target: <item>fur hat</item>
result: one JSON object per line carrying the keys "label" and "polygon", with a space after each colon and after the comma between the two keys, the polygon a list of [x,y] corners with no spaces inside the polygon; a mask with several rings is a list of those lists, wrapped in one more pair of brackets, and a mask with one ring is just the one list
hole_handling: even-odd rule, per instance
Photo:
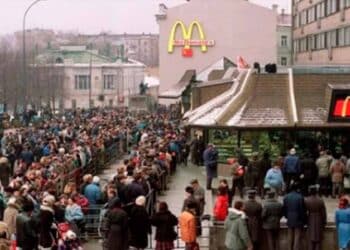
{"label": "fur hat", "polygon": [[98,176],[94,176],[92,181],[93,183],[98,184],[100,182],[100,178]]}
{"label": "fur hat", "polygon": [[135,201],[136,205],[140,206],[144,206],[146,202],[146,200],[145,196],[139,196]]}
{"label": "fur hat", "polygon": [[55,201],[55,197],[51,195],[48,195],[44,197],[42,203],[43,205],[51,207],[54,205]]}

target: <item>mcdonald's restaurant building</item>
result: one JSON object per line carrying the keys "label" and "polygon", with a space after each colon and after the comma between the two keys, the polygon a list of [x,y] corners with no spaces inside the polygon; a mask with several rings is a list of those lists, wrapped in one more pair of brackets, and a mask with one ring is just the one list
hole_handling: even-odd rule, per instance
{"label": "mcdonald's restaurant building", "polygon": [[160,97],[167,91],[175,88],[187,70],[195,70],[197,73],[224,56],[235,63],[237,56],[243,57],[248,63],[258,62],[263,65],[267,63],[275,63],[277,58],[276,45],[276,34],[277,16],[276,11],[251,3],[245,0],[192,0],[187,3],[175,7],[169,8],[161,4],[159,12],[156,16],[159,27],[159,49],[160,65],[159,69],[160,79]]}

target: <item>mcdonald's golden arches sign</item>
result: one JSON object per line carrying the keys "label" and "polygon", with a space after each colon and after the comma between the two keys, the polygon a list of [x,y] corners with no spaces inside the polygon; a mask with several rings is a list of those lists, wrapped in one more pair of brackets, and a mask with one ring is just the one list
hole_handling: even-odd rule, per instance
{"label": "mcdonald's golden arches sign", "polygon": [[[174,53],[174,47],[183,47],[182,52],[183,57],[193,57],[193,47],[200,47],[200,49],[204,54],[208,49],[208,47],[215,46],[215,40],[207,40],[202,26],[198,21],[193,21],[188,27],[181,21],[177,21],[172,27],[169,39],[168,46],[168,53]],[[182,35],[182,39],[176,39],[176,32],[179,27]],[[197,31],[200,39],[192,39],[195,27]]]}

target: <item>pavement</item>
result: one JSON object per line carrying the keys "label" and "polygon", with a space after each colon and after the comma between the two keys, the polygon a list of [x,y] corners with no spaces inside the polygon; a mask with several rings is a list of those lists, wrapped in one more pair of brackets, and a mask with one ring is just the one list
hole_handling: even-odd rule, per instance
{"label": "pavement", "polygon": [[[192,179],[196,178],[203,187],[205,187],[206,180],[205,171],[203,167],[198,167],[190,164],[188,167],[182,166],[183,165],[178,166],[176,173],[172,176],[169,184],[168,185],[168,189],[163,196],[158,196],[157,201],[163,201],[167,202],[170,211],[174,214],[178,216],[181,214],[182,207],[185,196],[185,187],[189,184]],[[100,175],[102,186],[106,183],[116,174],[116,170],[118,166],[121,162],[117,161],[112,164]],[[328,222],[334,222],[334,213],[337,207],[338,203],[338,199],[325,198],[326,205],[327,209],[328,218]],[[101,244],[98,240],[92,240],[85,244],[83,249],[89,250],[102,249]],[[205,214],[212,214],[212,210],[214,201],[210,200],[212,196],[210,194],[208,190],[206,194],[207,198],[207,204],[205,210]],[[206,228],[207,222],[204,222],[203,237],[199,241],[202,246],[208,246],[208,240],[207,236],[209,235],[208,228]],[[219,177],[213,181],[213,187],[216,187],[218,184],[218,180],[222,177]],[[180,247],[184,245],[180,241],[175,244]],[[201,249],[209,249],[206,247],[201,247]],[[280,196],[279,199],[281,201],[284,199]],[[234,199],[240,199],[236,195]],[[228,180],[230,184],[232,180]],[[261,202],[260,198],[257,199]]]}

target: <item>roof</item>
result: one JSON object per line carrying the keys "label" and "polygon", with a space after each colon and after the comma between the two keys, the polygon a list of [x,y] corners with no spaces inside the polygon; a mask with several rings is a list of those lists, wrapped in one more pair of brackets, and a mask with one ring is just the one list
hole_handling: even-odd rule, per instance
{"label": "roof", "polygon": [[194,70],[187,70],[184,74],[181,79],[176,85],[164,92],[158,97],[163,98],[180,98],[183,92],[195,77],[196,73],[196,71]]}
{"label": "roof", "polygon": [[284,14],[279,14],[277,18],[277,25],[280,26],[286,26],[291,27],[292,25],[292,15],[290,14],[282,13]]}
{"label": "roof", "polygon": [[189,125],[198,126],[224,126],[240,128],[287,128],[300,127],[304,128],[315,127],[350,127],[350,122],[329,121],[328,119],[331,102],[331,91],[336,90],[346,90],[350,97],[350,74],[330,74],[326,76],[323,74],[292,74],[291,69],[289,74],[256,74],[250,69],[243,80],[235,81],[230,89],[212,100],[189,112],[185,116]]}

